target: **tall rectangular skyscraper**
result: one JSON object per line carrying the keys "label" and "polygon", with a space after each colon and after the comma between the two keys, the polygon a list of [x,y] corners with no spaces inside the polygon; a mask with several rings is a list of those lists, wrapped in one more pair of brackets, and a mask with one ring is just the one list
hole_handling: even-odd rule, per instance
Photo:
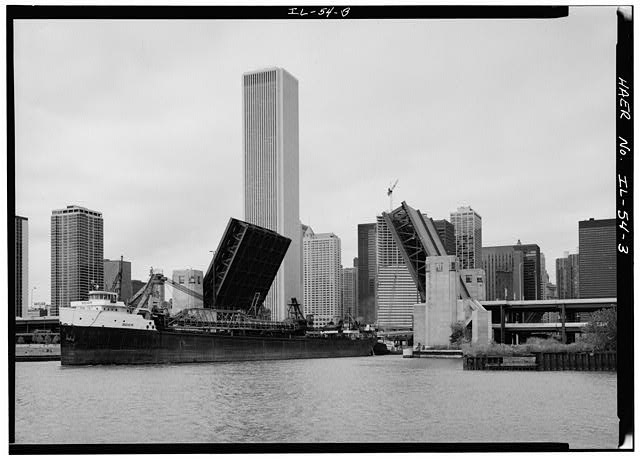
{"label": "tall rectangular skyscraper", "polygon": [[449,213],[451,222],[454,226],[456,250],[456,254],[460,262],[462,269],[482,268],[482,223],[481,216],[470,207],[460,207],[454,212]]}
{"label": "tall rectangular skyscraper", "polygon": [[25,317],[26,315],[29,303],[28,271],[28,218],[15,215],[15,234],[14,272],[15,280],[14,284],[15,290],[15,317]]}
{"label": "tall rectangular skyscraper", "polygon": [[598,220],[592,219],[579,222],[579,298],[610,298],[617,297],[616,224],[614,219],[607,219]]}
{"label": "tall rectangular skyscraper", "polygon": [[342,283],[343,277],[341,263],[341,241],[334,233],[326,233],[312,234],[307,233],[303,240],[304,254],[304,289],[303,306],[305,315],[314,314],[314,326],[319,327],[325,326],[335,318],[343,318],[342,297]]}
{"label": "tall rectangular skyscraper", "polygon": [[571,254],[565,253],[565,257],[556,259],[556,274],[557,298],[562,299],[572,299],[579,298],[579,254]]}
{"label": "tall rectangular skyscraper", "polygon": [[377,274],[376,251],[376,223],[368,223],[366,224],[358,224],[357,230],[358,244],[358,262],[357,285],[358,316],[361,316],[365,324],[373,324],[376,320],[376,278]]}
{"label": "tall rectangular skyscraper", "polygon": [[299,216],[299,140],[298,117],[298,81],[283,68],[270,68],[243,74],[243,132],[244,208],[246,221],[277,232],[292,241],[264,303],[274,319],[281,320],[286,317],[288,303],[292,297],[302,299],[302,234]]}
{"label": "tall rectangular skyscraper", "polygon": [[349,267],[345,268],[342,268],[342,305],[343,313],[345,316],[349,313],[354,319],[358,316],[356,301],[356,272],[357,268],[353,267]]}
{"label": "tall rectangular skyscraper", "polygon": [[65,209],[53,210],[51,218],[51,315],[58,315],[60,307],[69,306],[70,302],[88,299],[88,291],[96,289],[101,289],[104,285],[103,242],[103,222],[102,213],[73,205]]}

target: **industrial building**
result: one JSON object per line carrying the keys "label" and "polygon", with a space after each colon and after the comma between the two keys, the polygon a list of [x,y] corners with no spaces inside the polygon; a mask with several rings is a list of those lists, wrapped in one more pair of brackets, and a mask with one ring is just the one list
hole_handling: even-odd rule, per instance
{"label": "industrial building", "polygon": [[203,308],[203,302],[202,298],[203,294],[203,271],[189,268],[180,270],[173,270],[172,275],[172,282],[184,287],[197,295],[194,295],[174,288],[172,294],[172,315],[184,309],[193,308]]}

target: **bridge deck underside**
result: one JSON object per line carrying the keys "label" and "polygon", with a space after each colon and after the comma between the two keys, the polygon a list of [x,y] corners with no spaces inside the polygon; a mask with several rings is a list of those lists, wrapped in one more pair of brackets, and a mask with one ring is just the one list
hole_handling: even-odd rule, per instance
{"label": "bridge deck underside", "polygon": [[270,288],[290,244],[291,240],[273,231],[235,219],[230,219],[220,244],[205,276],[204,283],[204,303],[205,307],[236,309],[248,311],[254,303],[262,304]]}

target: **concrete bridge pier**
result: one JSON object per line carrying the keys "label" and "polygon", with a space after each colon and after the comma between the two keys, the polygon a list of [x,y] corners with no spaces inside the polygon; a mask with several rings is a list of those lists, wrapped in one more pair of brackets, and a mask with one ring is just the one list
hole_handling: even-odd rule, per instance
{"label": "concrete bridge pier", "polygon": [[457,322],[463,322],[466,326],[471,325],[472,337],[472,344],[487,344],[491,342],[492,336],[491,312],[487,310],[474,298],[459,298],[466,296],[466,292],[460,292],[464,286],[460,281],[460,273],[458,269],[458,262],[455,256],[436,256],[427,258],[426,269],[426,302],[414,305],[413,316],[414,342],[420,342],[427,346],[446,346],[450,345],[451,326]]}

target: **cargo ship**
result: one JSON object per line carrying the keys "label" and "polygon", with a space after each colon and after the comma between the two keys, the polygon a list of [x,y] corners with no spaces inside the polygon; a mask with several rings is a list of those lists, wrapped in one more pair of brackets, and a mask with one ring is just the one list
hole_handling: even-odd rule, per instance
{"label": "cargo ship", "polygon": [[61,365],[186,363],[340,357],[363,356],[372,355],[376,340],[373,334],[356,330],[309,331],[299,322],[292,321],[276,322],[253,318],[240,311],[197,309],[183,310],[173,318],[142,308],[132,311],[122,302],[115,301],[115,293],[103,291],[91,291],[87,301],[73,302],[71,307],[60,308]]}
{"label": "cargo ship", "polygon": [[[203,281],[203,294],[198,294],[152,270],[148,283],[126,303],[119,300],[119,288],[114,281],[113,291],[92,290],[87,300],[71,302],[70,307],[60,307],[61,365],[187,363],[368,356],[373,355],[376,338],[374,332],[358,326],[343,328],[342,322],[330,328],[315,329],[310,316],[304,317],[295,297],[291,299],[285,321],[272,320],[263,303],[291,241],[275,232],[231,218]],[[203,307],[184,309],[178,312],[170,311],[163,304],[165,283],[200,300]]]}

